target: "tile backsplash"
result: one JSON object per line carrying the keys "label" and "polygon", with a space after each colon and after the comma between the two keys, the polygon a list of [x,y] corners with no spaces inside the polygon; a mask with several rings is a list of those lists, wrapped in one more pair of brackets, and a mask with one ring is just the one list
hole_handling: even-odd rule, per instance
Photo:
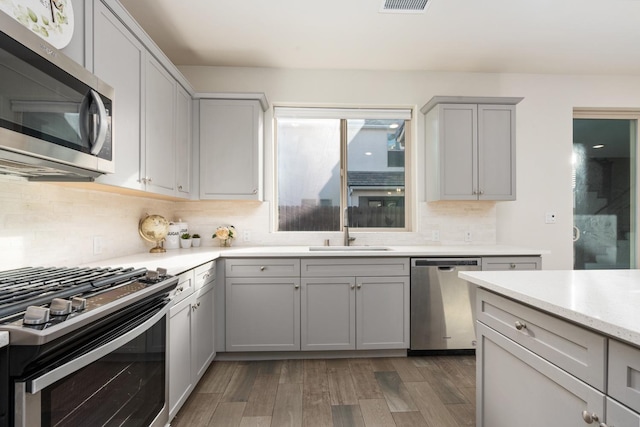
{"label": "tile backsplash", "polygon": [[[292,233],[271,233],[273,217],[270,202],[221,201],[169,201],[152,198],[76,188],[49,183],[36,183],[13,177],[0,176],[0,270],[29,266],[51,265],[70,266],[148,251],[153,245],[141,238],[137,230],[139,220],[147,214],[159,214],[170,220],[181,219],[189,224],[189,231],[199,233],[203,238],[203,246],[213,246],[219,244],[210,237],[219,225],[234,225],[238,233],[233,246],[294,245],[320,245],[328,238],[333,246],[342,244],[342,232]],[[352,232],[357,244],[384,245],[431,245],[496,244],[496,213],[495,202],[446,202],[418,203],[417,231],[408,233]],[[471,232],[472,242],[464,242],[465,232]],[[434,229],[438,231],[439,241],[432,241]]]}

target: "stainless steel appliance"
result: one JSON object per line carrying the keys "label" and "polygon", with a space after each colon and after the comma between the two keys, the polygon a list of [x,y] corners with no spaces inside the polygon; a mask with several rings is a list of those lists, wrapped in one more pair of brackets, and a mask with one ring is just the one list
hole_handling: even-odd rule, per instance
{"label": "stainless steel appliance", "polygon": [[90,180],[104,173],[114,172],[113,151],[113,125],[112,121],[114,93],[113,89],[9,16],[0,11],[0,173],[23,176],[33,180]]}
{"label": "stainless steel appliance", "polygon": [[470,350],[475,349],[475,286],[459,278],[458,271],[481,270],[481,258],[417,258],[411,260],[411,288],[410,353],[419,351]]}
{"label": "stainless steel appliance", "polygon": [[168,423],[166,337],[170,294],[179,280],[160,270],[109,268],[24,268],[0,273],[0,330],[9,331],[10,339],[6,354],[0,354],[0,426],[63,426],[96,425],[162,426]]}

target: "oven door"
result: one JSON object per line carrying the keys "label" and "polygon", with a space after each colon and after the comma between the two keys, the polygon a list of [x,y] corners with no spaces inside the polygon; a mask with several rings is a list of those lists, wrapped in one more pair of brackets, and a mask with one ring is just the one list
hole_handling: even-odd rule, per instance
{"label": "oven door", "polygon": [[169,305],[159,307],[154,307],[114,327],[108,335],[95,339],[88,350],[86,346],[74,350],[72,359],[50,369],[41,370],[38,374],[14,382],[15,392],[15,426],[67,426],[90,425],[164,426],[168,421],[168,410],[166,405],[167,383],[166,343],[167,333],[167,316]]}

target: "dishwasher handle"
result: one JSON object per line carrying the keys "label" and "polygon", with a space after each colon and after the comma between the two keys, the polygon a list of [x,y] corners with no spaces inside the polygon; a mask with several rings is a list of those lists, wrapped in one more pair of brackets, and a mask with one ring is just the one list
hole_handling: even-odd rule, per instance
{"label": "dishwasher handle", "polygon": [[415,258],[411,260],[411,268],[419,267],[437,267],[442,270],[448,268],[452,269],[459,266],[473,266],[477,267],[481,266],[481,259],[477,258]]}

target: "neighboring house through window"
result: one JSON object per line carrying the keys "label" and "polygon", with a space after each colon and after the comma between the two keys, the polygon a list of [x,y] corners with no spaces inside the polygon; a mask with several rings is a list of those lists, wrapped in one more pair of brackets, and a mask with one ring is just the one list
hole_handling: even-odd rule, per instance
{"label": "neighboring house through window", "polygon": [[407,131],[410,127],[411,109],[340,109],[275,107],[276,126],[278,231],[340,231],[347,219],[350,227],[360,229],[391,230],[406,230],[409,222],[406,195],[407,170],[404,164],[410,164],[407,157]]}

